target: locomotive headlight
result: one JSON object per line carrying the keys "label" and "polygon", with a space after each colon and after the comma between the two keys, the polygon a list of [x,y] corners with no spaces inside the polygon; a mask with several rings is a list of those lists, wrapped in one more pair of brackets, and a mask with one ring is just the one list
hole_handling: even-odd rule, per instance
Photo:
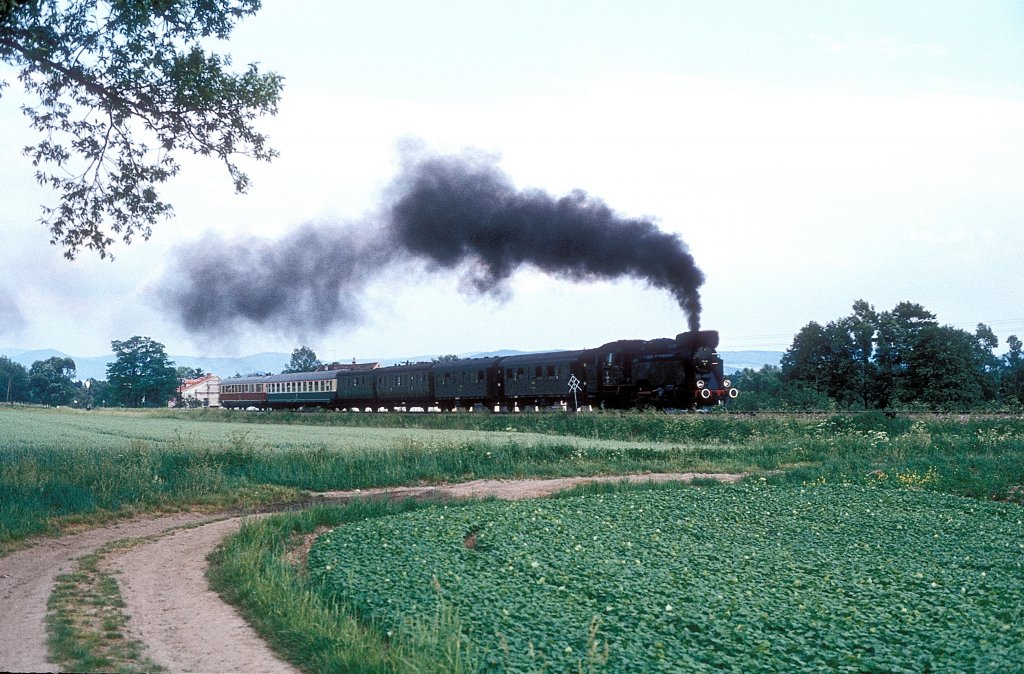
{"label": "locomotive headlight", "polygon": [[723,388],[729,389],[731,385],[731,381],[729,379],[725,379],[722,383],[723,383]]}
{"label": "locomotive headlight", "polygon": [[696,382],[696,385],[699,390],[700,389],[704,388],[705,384],[704,380],[700,379],[699,378]]}

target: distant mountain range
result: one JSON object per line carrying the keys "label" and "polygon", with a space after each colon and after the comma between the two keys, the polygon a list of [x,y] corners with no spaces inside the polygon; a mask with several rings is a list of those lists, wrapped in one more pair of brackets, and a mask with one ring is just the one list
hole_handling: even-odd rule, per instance
{"label": "distant mountain range", "polygon": [[746,350],[742,351],[720,351],[719,354],[723,361],[725,371],[730,374],[746,368],[758,370],[767,365],[779,366],[784,352],[776,351]]}
{"label": "distant mountain range", "polygon": [[[265,352],[236,358],[218,357],[202,357],[182,355],[168,355],[175,365],[201,369],[205,372],[214,373],[224,378],[255,373],[280,372],[287,366],[291,358],[291,353]],[[28,350],[13,348],[0,349],[0,354],[29,368],[33,362],[54,357],[70,357],[75,361],[77,379],[84,380],[91,378],[98,380],[106,379],[107,364],[116,360],[113,354],[94,357],[73,356],[54,349]],[[759,369],[767,364],[778,365],[783,352],[769,351],[725,351],[719,352],[724,362],[726,372],[730,374],[744,368]],[[400,358],[368,359],[386,366],[408,361],[413,362],[429,361],[437,355]],[[460,357],[491,357],[521,354],[526,352],[511,350],[459,354]]]}

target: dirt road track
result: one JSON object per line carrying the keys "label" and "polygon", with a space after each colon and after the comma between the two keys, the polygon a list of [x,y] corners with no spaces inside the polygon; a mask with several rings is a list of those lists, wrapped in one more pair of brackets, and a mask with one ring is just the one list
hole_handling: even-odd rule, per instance
{"label": "dirt road track", "polygon": [[16,672],[54,672],[55,666],[47,661],[45,619],[47,602],[57,576],[73,571],[76,567],[75,560],[112,541],[155,534],[176,526],[213,519],[207,514],[182,513],[155,518],[139,518],[78,534],[57,538],[41,539],[30,548],[0,558],[0,638],[0,670]]}
{"label": "dirt road track", "polygon": [[129,636],[145,643],[148,657],[173,672],[299,672],[295,668],[275,655],[237,612],[208,588],[205,576],[207,555],[227,536],[238,530],[242,522],[240,517],[177,531],[150,544],[137,547],[110,559],[110,569],[119,572],[118,581],[129,615]]}
{"label": "dirt road track", "polygon": [[[209,589],[205,577],[206,557],[224,537],[238,529],[242,518],[220,519],[208,514],[185,513],[153,518],[138,518],[75,535],[37,541],[32,547],[0,559],[0,671],[47,672],[57,668],[47,661],[45,618],[47,602],[57,576],[75,570],[75,560],[112,541],[153,535],[182,525],[210,522],[202,526],[181,530],[111,557],[108,563],[116,570],[130,620],[130,635],[146,644],[147,656],[174,672],[291,672],[296,670],[276,657],[240,616]],[[545,496],[582,483],[598,481],[688,481],[698,478],[734,482],[744,475],[676,473],[617,477],[516,480],[480,480],[461,484],[424,487],[327,492],[316,495],[317,501],[342,501],[357,497],[422,498],[460,498],[493,496],[507,500]]]}

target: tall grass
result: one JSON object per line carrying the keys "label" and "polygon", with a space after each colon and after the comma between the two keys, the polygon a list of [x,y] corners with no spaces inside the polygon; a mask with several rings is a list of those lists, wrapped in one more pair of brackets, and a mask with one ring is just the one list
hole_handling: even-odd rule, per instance
{"label": "tall grass", "polygon": [[753,465],[726,444],[628,442],[503,430],[499,432],[417,429],[369,429],[288,425],[248,426],[232,422],[206,423],[155,414],[93,414],[71,411],[1,409],[0,418],[0,498],[5,506],[0,513],[0,545],[45,531],[73,517],[201,505],[251,505],[297,497],[297,490],[348,489],[494,477],[553,476],[645,471],[747,469]]}
{"label": "tall grass", "polygon": [[[1018,418],[928,417],[889,417],[879,414],[804,416],[673,415],[625,413],[500,415],[486,414],[330,414],[198,412],[102,413],[0,408],[0,546],[48,530],[71,518],[201,505],[252,505],[295,498],[300,490],[348,489],[485,478],[582,475],[664,471],[774,471],[774,482],[879,481],[983,498],[1019,499],[1024,481],[1024,421]],[[388,423],[402,428],[368,427]]]}

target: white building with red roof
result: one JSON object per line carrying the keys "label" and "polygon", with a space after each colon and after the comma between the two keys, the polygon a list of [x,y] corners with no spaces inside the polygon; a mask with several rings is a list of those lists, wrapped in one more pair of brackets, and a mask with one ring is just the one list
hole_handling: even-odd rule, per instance
{"label": "white building with red roof", "polygon": [[[187,401],[192,398],[203,407],[220,407],[220,386],[221,378],[216,375],[211,374],[195,379],[185,379],[179,387],[178,391],[181,401]],[[172,400],[169,405],[174,406],[176,402]]]}

